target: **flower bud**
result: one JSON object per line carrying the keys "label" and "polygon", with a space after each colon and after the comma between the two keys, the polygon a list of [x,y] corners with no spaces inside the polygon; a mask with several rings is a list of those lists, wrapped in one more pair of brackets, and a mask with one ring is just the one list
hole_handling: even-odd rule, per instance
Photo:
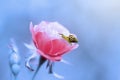
{"label": "flower bud", "polygon": [[13,76],[17,76],[20,71],[20,65],[18,64],[13,64],[11,69],[13,74],[15,75]]}

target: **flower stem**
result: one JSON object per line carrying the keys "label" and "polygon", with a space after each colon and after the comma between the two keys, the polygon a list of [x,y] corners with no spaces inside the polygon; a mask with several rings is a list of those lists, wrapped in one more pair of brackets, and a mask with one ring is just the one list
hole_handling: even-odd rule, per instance
{"label": "flower stem", "polygon": [[16,77],[15,75],[14,80],[17,80],[17,76]]}
{"label": "flower stem", "polygon": [[49,66],[49,74],[52,74],[53,72],[53,64],[52,62]]}
{"label": "flower stem", "polygon": [[39,63],[37,68],[32,78],[32,80],[34,80],[35,77],[43,63],[46,61],[46,58],[45,58],[41,56],[39,59]]}
{"label": "flower stem", "polygon": [[11,71],[10,72],[10,80],[13,80],[13,75]]}

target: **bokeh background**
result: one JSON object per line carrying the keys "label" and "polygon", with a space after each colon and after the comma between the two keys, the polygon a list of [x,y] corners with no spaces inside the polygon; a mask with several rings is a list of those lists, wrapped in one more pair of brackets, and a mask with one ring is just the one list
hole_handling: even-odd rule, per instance
{"label": "bokeh background", "polygon": [[[48,21],[57,21],[62,24],[66,27],[73,33],[74,33],[78,36],[79,42],[79,48],[63,56],[63,58],[71,63],[73,65],[69,65],[62,63],[59,62],[54,65],[54,71],[64,76],[66,80],[120,80],[120,1],[118,0],[0,0],[0,80],[10,80],[10,70],[8,62],[9,51],[8,46],[9,41],[11,37],[15,39],[19,49],[21,58],[21,70],[18,76],[18,80],[30,80],[33,74],[33,72],[31,72],[27,69],[25,68],[24,63],[25,58],[28,51],[23,44],[24,42],[29,43],[31,40],[31,35],[29,29],[29,24],[31,20],[33,22],[33,24],[37,24],[43,20]],[[48,74],[47,71],[44,66],[43,66],[36,77],[35,80],[59,80]]]}

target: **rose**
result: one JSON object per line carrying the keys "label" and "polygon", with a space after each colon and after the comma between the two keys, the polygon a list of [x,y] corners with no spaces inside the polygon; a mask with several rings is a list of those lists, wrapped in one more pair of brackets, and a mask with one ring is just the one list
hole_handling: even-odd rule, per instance
{"label": "rose", "polygon": [[78,47],[78,44],[76,43],[71,43],[61,36],[61,34],[65,36],[66,37],[67,37],[72,34],[63,26],[57,22],[47,22],[43,21],[39,24],[34,26],[32,25],[34,24],[30,23],[30,29],[32,36],[33,41],[38,53],[43,57],[51,61],[57,61],[61,60],[62,55]]}

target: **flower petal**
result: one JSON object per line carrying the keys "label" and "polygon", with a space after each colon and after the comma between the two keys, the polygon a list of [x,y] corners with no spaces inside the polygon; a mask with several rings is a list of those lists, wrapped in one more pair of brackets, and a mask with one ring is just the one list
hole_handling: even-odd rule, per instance
{"label": "flower petal", "polygon": [[37,57],[37,54],[35,53],[33,53],[30,57],[29,56],[25,62],[25,65],[29,70],[34,71],[34,70],[30,65],[31,60]]}
{"label": "flower petal", "polygon": [[70,32],[62,25],[57,22],[51,22],[50,24],[49,22],[49,27],[53,30],[57,31],[59,34],[63,34],[67,36],[69,36]]}
{"label": "flower petal", "polygon": [[47,54],[45,54],[40,50],[38,48],[37,52],[41,54],[41,56],[42,56],[51,61],[60,61],[61,60],[61,56],[58,56],[54,57]]}
{"label": "flower petal", "polygon": [[[47,46],[51,46],[51,51],[48,52],[48,54],[52,55],[56,55],[57,56],[56,52],[57,53],[60,52],[62,50],[66,47],[66,42],[61,39],[55,39],[51,41],[51,45],[45,45]],[[49,41],[48,43],[50,43]]]}
{"label": "flower petal", "polygon": [[73,65],[71,63],[63,59],[62,58],[60,62],[70,65]]}
{"label": "flower petal", "polygon": [[64,77],[54,72],[53,71],[53,75],[57,78],[60,79],[64,79]]}
{"label": "flower petal", "polygon": [[44,52],[45,50],[46,52],[49,46],[46,47],[46,45],[45,47],[46,43],[50,41],[52,39],[48,37],[46,33],[40,32],[38,32],[35,36],[36,40],[34,42],[35,46],[39,49]]}
{"label": "flower petal", "polygon": [[30,31],[32,35],[32,39],[35,40],[35,36],[34,38],[35,33],[34,28],[32,22],[30,22]]}

